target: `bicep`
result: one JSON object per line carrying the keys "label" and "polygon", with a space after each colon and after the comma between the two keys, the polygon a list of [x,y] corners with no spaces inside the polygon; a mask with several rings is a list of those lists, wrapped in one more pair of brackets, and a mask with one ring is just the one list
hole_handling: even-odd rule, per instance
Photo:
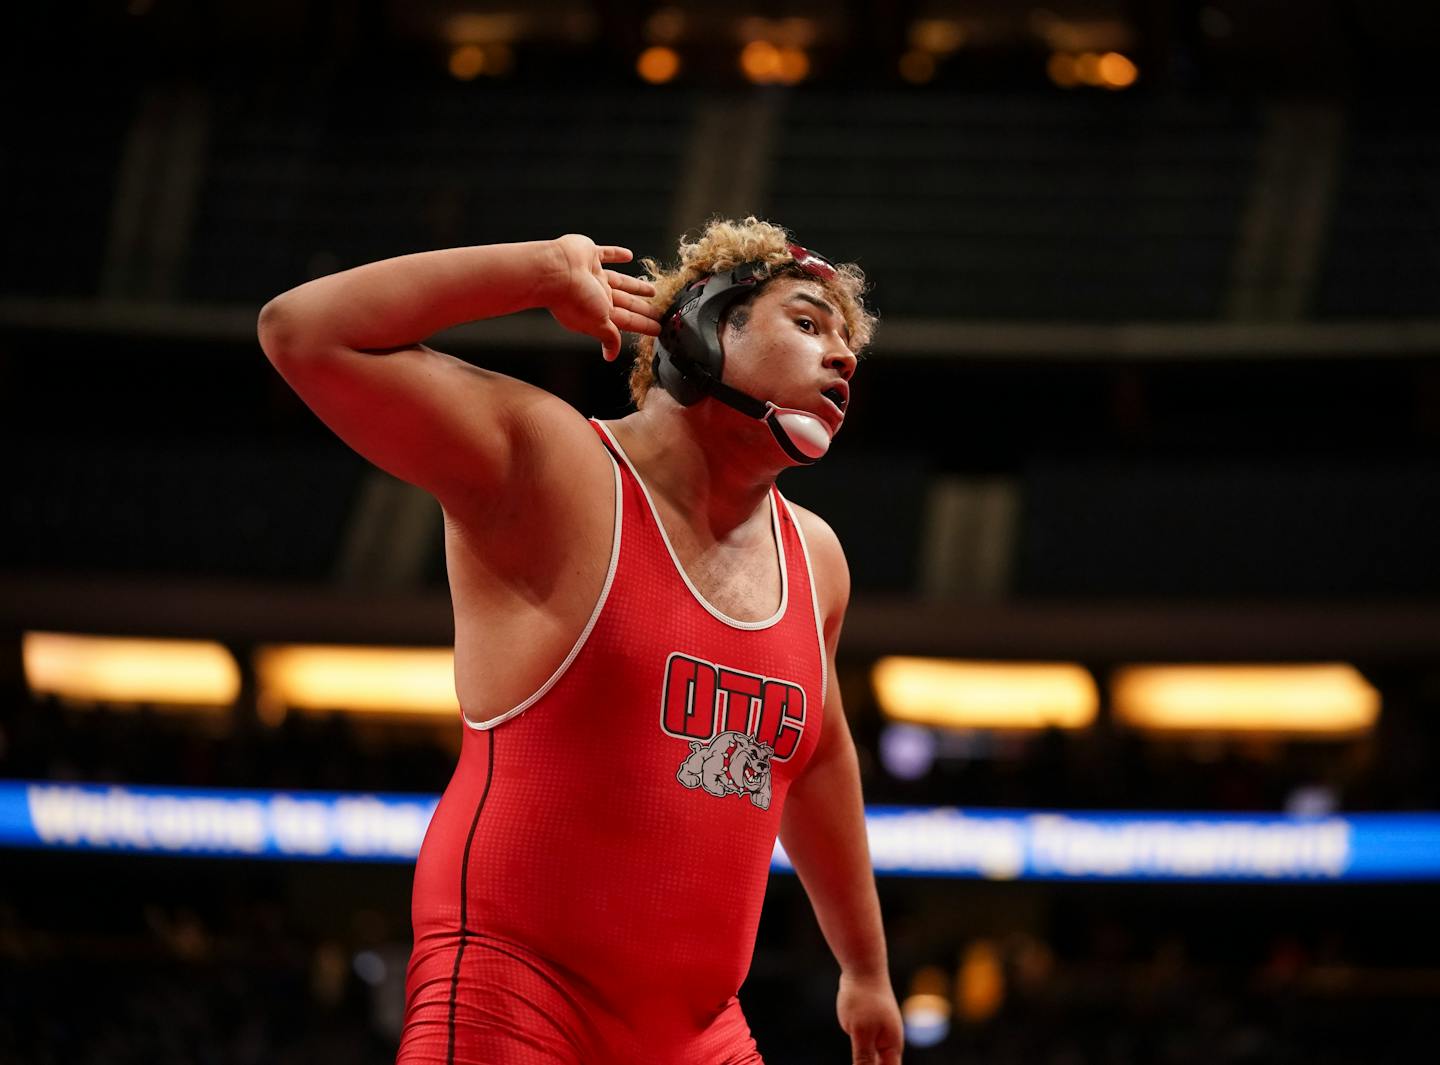
{"label": "bicep", "polygon": [[524,445],[545,436],[536,423],[581,417],[558,397],[513,378],[481,368],[421,344],[377,352],[365,352],[334,344],[303,348],[276,343],[265,347],[273,366],[313,412],[350,447],[373,464],[400,479],[429,491],[451,510],[467,510],[475,499],[510,481],[515,468],[525,460]]}
{"label": "bicep", "polygon": [[827,655],[827,679],[826,694],[823,706],[821,735],[812,761],[817,762],[826,761],[847,750],[853,750],[853,743],[842,700],[833,651]]}

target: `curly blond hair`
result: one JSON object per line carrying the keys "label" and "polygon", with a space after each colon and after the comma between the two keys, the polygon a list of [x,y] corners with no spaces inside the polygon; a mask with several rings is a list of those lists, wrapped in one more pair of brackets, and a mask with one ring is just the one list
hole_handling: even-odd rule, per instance
{"label": "curly blond hair", "polygon": [[[651,303],[664,310],[682,289],[702,277],[748,262],[762,262],[769,267],[761,274],[765,282],[780,277],[797,277],[818,282],[838,304],[850,336],[851,349],[858,353],[871,341],[878,319],[863,303],[866,281],[862,271],[853,263],[836,264],[836,276],[825,281],[812,276],[798,266],[787,247],[796,242],[783,227],[749,216],[740,221],[717,218],[710,220],[697,240],[690,242],[682,235],[679,244],[679,262],[668,270],[652,258],[641,259],[648,278],[657,289]],[[629,392],[638,409],[646,395],[656,382],[654,368],[655,338],[641,334],[636,341],[636,357],[629,374]]]}

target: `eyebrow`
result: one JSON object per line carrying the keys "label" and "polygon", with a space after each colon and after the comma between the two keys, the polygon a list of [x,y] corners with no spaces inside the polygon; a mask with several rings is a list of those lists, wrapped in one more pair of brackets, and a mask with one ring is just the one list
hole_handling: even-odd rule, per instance
{"label": "eyebrow", "polygon": [[830,315],[833,320],[841,321],[841,330],[848,347],[850,340],[849,328],[844,323],[842,318],[833,306],[824,300],[805,292],[797,291],[786,299],[786,303],[798,300],[808,303]]}

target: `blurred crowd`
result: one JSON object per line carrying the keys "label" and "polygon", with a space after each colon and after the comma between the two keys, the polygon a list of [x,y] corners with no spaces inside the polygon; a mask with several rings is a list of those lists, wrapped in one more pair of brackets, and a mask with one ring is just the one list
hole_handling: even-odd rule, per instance
{"label": "blurred crowd", "polygon": [[[1440,1030],[1440,970],[1407,967],[1403,949],[1382,966],[1341,929],[1314,914],[1256,933],[1275,901],[1240,895],[1227,900],[1238,917],[1234,941],[1217,948],[1212,928],[1179,919],[1139,932],[1114,913],[1049,899],[1049,932],[1017,931],[963,940],[934,932],[967,897],[909,894],[886,886],[886,910],[892,921],[892,975],[902,1000],[910,995],[921,961],[956,961],[937,989],[951,1005],[941,1027],[915,1028],[905,1059],[913,1065],[1084,1065],[1417,1062],[1428,1059]],[[155,887],[181,867],[158,860],[128,864],[131,901],[67,923],[60,908],[25,897],[37,884],[80,870],[77,860],[48,857],[24,871],[19,898],[0,907],[0,1062],[34,1065],[260,1065],[332,1060],[364,1065],[393,1062],[403,1008],[403,971],[409,944],[397,941],[393,913],[381,918],[360,896],[334,898],[331,907],[352,918],[347,932],[319,933],[297,903],[237,889],[222,908],[176,901],[184,887]],[[772,883],[770,912],[741,998],[758,1045],[772,1065],[818,1065],[850,1059],[834,1013],[835,971],[817,938],[785,933],[778,919],[801,906],[793,877]],[[1394,907],[1413,920],[1425,909],[1417,894],[1399,892]],[[192,889],[203,895],[222,873],[201,869]],[[168,901],[143,901],[147,891]]]}

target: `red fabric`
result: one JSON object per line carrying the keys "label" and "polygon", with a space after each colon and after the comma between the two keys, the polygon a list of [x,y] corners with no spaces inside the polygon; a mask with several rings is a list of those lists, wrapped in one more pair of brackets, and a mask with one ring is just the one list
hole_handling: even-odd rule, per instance
{"label": "red fabric", "polygon": [[[737,1065],[761,1060],[735,995],[748,971],[787,788],[812,755],[821,728],[825,672],[808,567],[799,531],[777,488],[770,493],[779,518],[786,588],[783,616],[767,627],[746,630],[715,617],[691,592],[668,551],[641,485],[598,425],[591,423],[619,465],[623,510],[618,561],[604,605],[584,645],[555,685],[523,712],[487,730],[467,724],[459,764],[429,826],[415,872],[413,906],[415,944],[407,976],[407,1007],[398,1062],[482,1065],[565,1062],[599,1065]],[[766,771],[756,736],[774,750]]]}

